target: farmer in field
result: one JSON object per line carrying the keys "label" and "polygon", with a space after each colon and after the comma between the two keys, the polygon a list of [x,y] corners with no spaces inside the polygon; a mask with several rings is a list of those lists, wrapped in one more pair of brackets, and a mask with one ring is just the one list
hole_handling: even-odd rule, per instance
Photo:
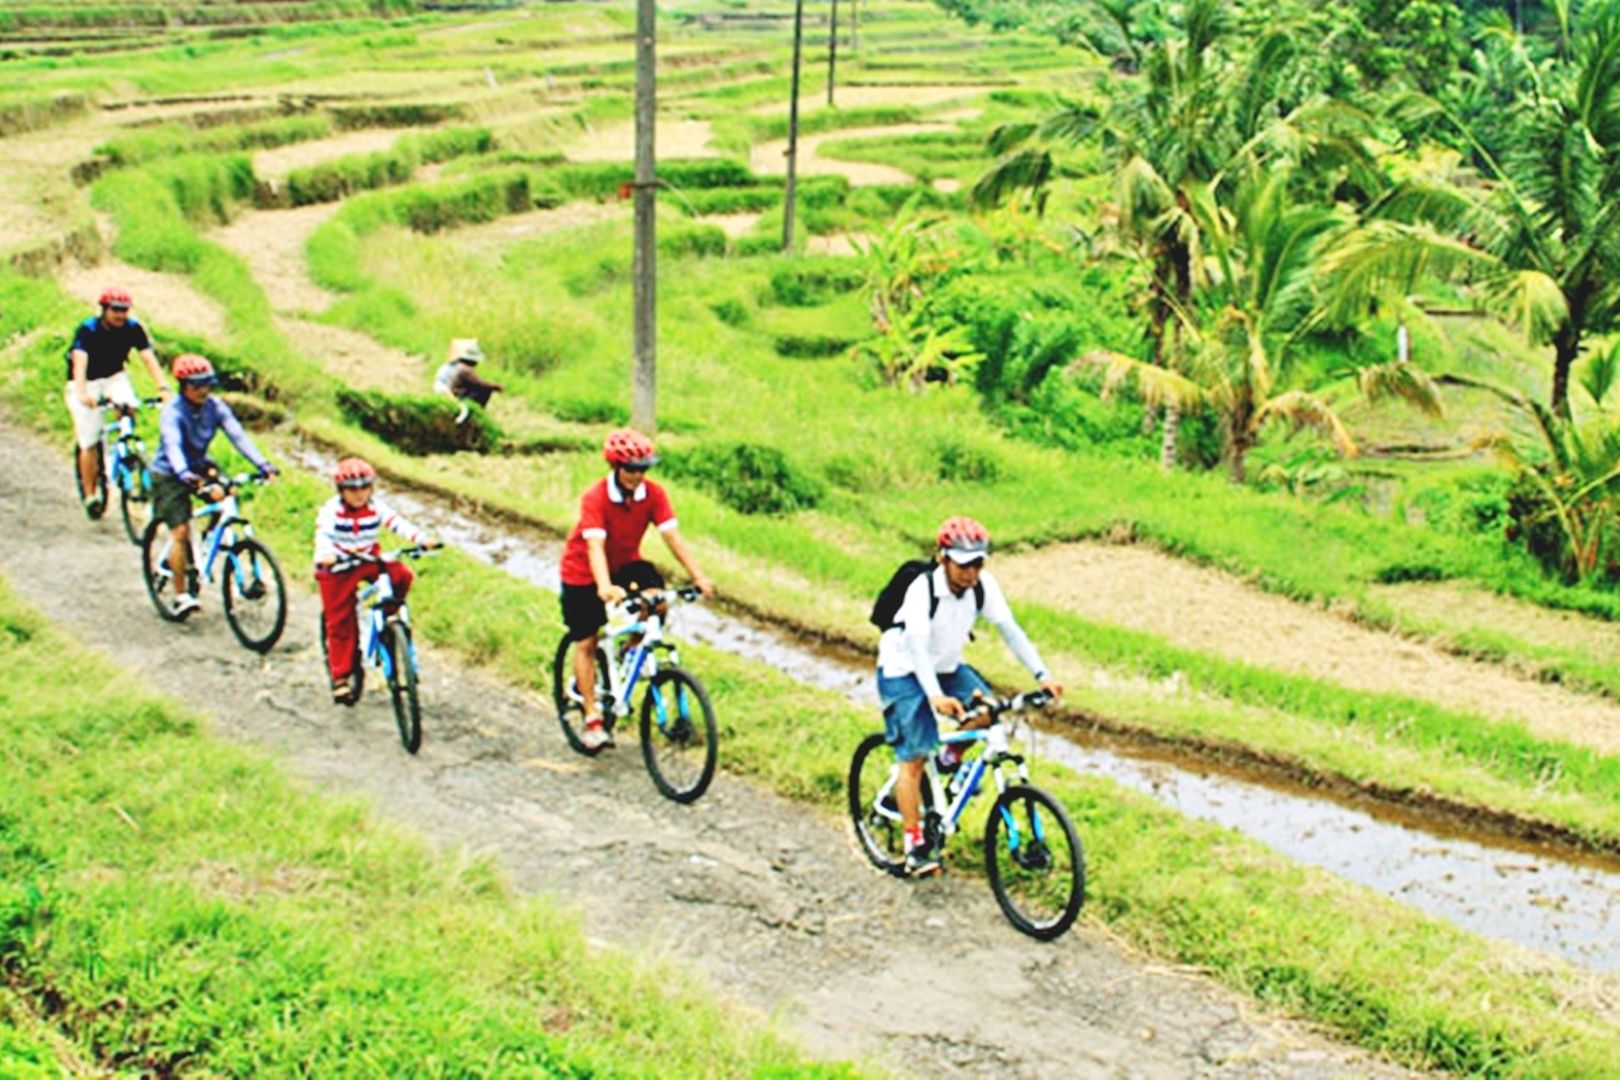
{"label": "farmer in field", "polygon": [[77,328],[67,354],[67,381],[63,396],[73,421],[78,448],[78,461],[85,509],[97,517],[104,494],[99,483],[96,448],[103,436],[99,405],[101,400],[132,410],[140,403],[125,369],[130,351],[136,351],[147,368],[161,397],[168,399],[169,389],[146,329],[131,312],[131,295],[121,288],[109,287],[99,295],[100,315],[85,319]]}
{"label": "farmer in field", "polygon": [[454,339],[451,344],[449,358],[436,374],[434,386],[436,392],[448,394],[460,401],[472,401],[483,407],[487,407],[492,394],[504,391],[504,385],[483,379],[478,373],[477,367],[485,357],[476,339]]}
{"label": "farmer in field", "polygon": [[612,431],[604,444],[604,457],[611,468],[609,475],[591,486],[581,497],[579,519],[566,541],[560,567],[562,615],[574,645],[573,668],[582,699],[585,721],[581,738],[587,749],[596,750],[612,745],[595,695],[598,634],[607,621],[606,605],[624,601],[628,589],[661,590],[665,583],[655,567],[640,556],[639,545],[649,525],[656,527],[666,545],[705,596],[714,595],[714,585],[698,567],[677,530],[677,520],[664,488],[645,478],[658,459],[650,439],[631,429]]}
{"label": "farmer in field", "polygon": [[[984,567],[991,540],[984,526],[970,517],[952,517],[937,530],[937,560],[908,562],[898,569],[875,603],[871,620],[880,627],[877,680],[887,735],[901,770],[894,790],[904,829],[907,874],[919,877],[939,872],[940,858],[925,838],[920,819],[920,785],[928,756],[940,747],[937,717],[963,718],[973,696],[991,691],[986,681],[962,657],[975,623],[981,616],[997,628],[1013,655],[1032,673],[1042,689],[1060,697],[1063,688],[1051,676],[1043,660],[1013,616],[998,582]],[[940,750],[939,768],[950,771],[961,762],[954,746]]]}

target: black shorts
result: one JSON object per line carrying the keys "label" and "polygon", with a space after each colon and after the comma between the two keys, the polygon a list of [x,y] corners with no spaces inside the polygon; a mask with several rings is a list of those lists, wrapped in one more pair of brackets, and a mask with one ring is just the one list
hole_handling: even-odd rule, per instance
{"label": "black shorts", "polygon": [[161,473],[152,473],[152,511],[155,519],[172,528],[187,523],[191,518],[193,493],[189,485],[170,475]]}
{"label": "black shorts", "polygon": [[[594,585],[572,585],[563,583],[561,595],[561,611],[571,640],[579,641],[595,636],[607,622],[607,611]],[[662,589],[666,583],[651,562],[642,560],[626,564],[611,575],[612,583],[629,591]]]}

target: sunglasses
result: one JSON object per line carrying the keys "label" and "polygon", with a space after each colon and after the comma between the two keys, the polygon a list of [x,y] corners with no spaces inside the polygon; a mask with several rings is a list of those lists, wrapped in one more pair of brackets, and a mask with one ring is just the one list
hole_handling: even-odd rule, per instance
{"label": "sunglasses", "polygon": [[341,489],[352,490],[358,490],[371,489],[374,485],[374,481],[367,479],[363,480],[350,480],[339,482],[337,486]]}
{"label": "sunglasses", "polygon": [[618,466],[620,470],[636,474],[646,474],[652,466],[643,464],[622,464]]}

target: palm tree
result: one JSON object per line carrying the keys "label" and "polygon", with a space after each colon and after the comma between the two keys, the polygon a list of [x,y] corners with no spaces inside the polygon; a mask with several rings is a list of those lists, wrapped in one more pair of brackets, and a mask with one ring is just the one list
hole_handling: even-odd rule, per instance
{"label": "palm tree", "polygon": [[1436,118],[1457,131],[1472,151],[1484,181],[1471,187],[1412,178],[1390,189],[1375,205],[1366,231],[1340,251],[1340,270],[1358,286],[1344,295],[1351,304],[1420,269],[1461,274],[1475,284],[1485,305],[1521,327],[1534,345],[1552,345],[1554,356],[1550,405],[1555,414],[1570,419],[1569,378],[1589,336],[1620,324],[1620,0],[1610,0],[1575,41],[1573,61],[1551,60],[1537,68],[1519,51],[1519,99],[1508,120],[1482,132],[1454,110],[1431,98],[1410,98],[1403,104],[1402,116]]}
{"label": "palm tree", "polygon": [[[1230,184],[1267,161],[1279,160],[1331,170],[1370,171],[1370,160],[1359,142],[1368,120],[1354,110],[1314,97],[1300,46],[1288,25],[1273,26],[1238,63],[1226,51],[1235,24],[1227,0],[1188,0],[1176,37],[1139,42],[1141,75],[1112,92],[1107,110],[1065,99],[1039,124],[1005,125],[992,133],[989,146],[999,160],[974,186],[971,197],[979,207],[997,205],[1017,191],[1031,192],[1040,208],[1058,171],[1054,151],[1101,133],[1115,181],[1115,204],[1110,219],[1116,247],[1131,255],[1147,272],[1146,318],[1152,362],[1173,369],[1183,365],[1185,319],[1178,316],[1190,307],[1202,242],[1191,206],[1195,193]],[[1160,464],[1169,469],[1175,462],[1178,406],[1173,395],[1166,399]]]}
{"label": "palm tree", "polygon": [[[1246,480],[1246,460],[1267,425],[1278,422],[1319,431],[1346,457],[1357,453],[1356,443],[1327,398],[1309,388],[1292,385],[1290,376],[1302,342],[1323,325],[1329,309],[1323,302],[1327,254],[1355,222],[1350,210],[1296,202],[1290,192],[1296,180],[1288,168],[1276,168],[1253,176],[1234,191],[1229,207],[1216,200],[1214,187],[1190,189],[1187,212],[1207,247],[1207,271],[1196,280],[1190,307],[1178,310],[1190,343],[1183,374],[1114,353],[1093,353],[1085,360],[1106,366],[1105,392],[1131,380],[1146,400],[1184,409],[1212,408],[1221,420],[1226,465],[1234,482]],[[1355,372],[1360,390],[1369,400],[1395,396],[1435,414],[1440,410],[1438,390],[1426,374],[1411,364],[1392,363],[1362,367]]]}

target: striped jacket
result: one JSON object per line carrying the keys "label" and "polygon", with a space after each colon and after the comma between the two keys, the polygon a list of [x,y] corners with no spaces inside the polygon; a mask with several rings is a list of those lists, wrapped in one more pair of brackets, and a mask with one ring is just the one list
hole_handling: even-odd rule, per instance
{"label": "striped jacket", "polygon": [[358,509],[348,508],[340,495],[332,498],[321,507],[317,515],[314,546],[316,563],[339,559],[352,554],[379,554],[381,531],[386,528],[400,535],[409,543],[419,543],[426,539],[425,532],[390,508],[382,499],[374,497],[368,504]]}

